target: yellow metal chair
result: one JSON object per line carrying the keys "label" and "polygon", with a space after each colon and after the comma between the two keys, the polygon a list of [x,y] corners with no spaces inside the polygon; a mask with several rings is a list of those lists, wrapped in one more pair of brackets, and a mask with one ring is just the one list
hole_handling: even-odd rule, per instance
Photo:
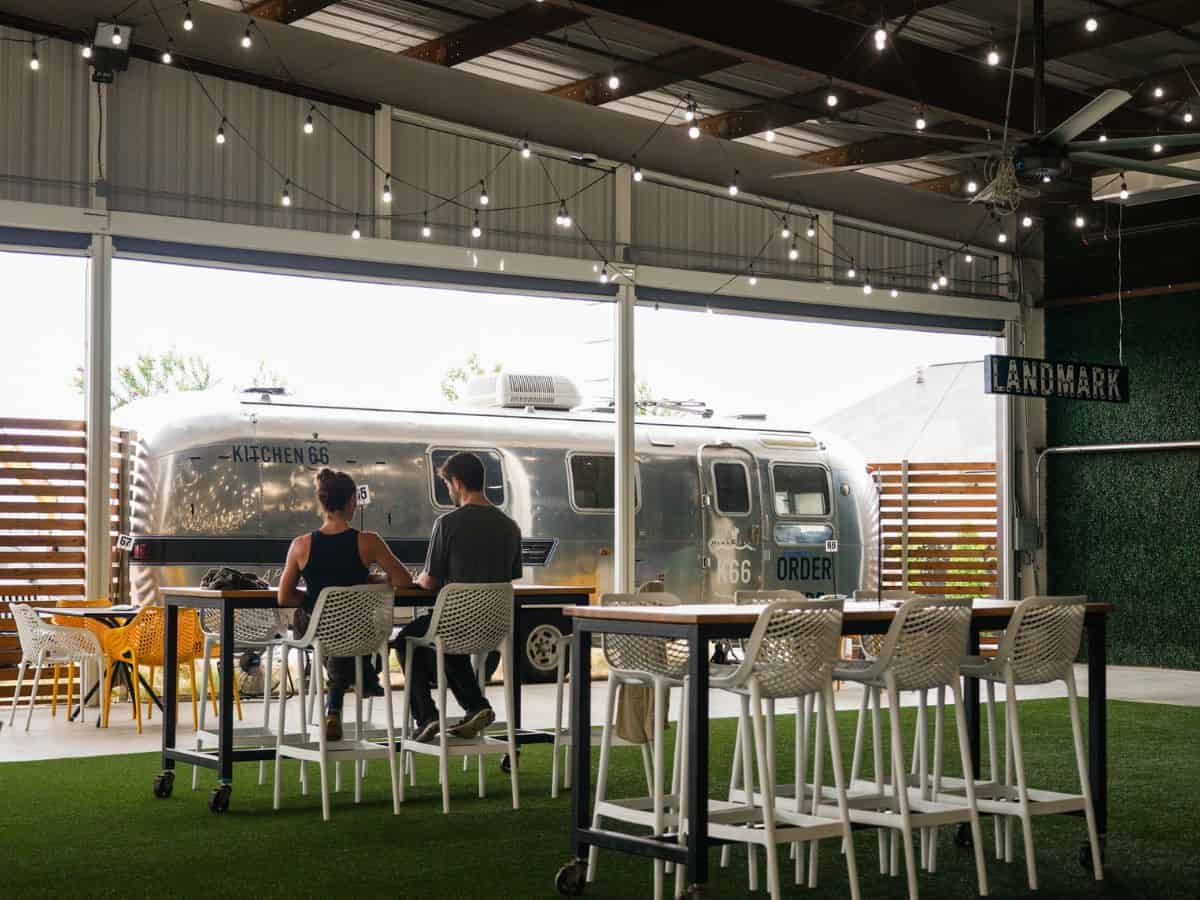
{"label": "yellow metal chair", "polygon": [[[142,665],[159,667],[164,665],[164,608],[149,606],[142,608],[127,626],[109,630],[100,640],[108,660],[104,688],[103,723],[107,727],[111,703],[112,677],[115,663],[124,663],[131,666],[134,697],[134,711],[139,734],[142,730],[138,668]],[[194,728],[198,727],[197,686],[195,662],[200,641],[199,623],[195,610],[179,609],[177,643],[179,671],[183,671],[186,666],[191,678],[191,697]]]}
{"label": "yellow metal chair", "polygon": [[[103,634],[109,630],[108,626],[96,621],[69,616],[57,616],[52,617],[52,624],[63,627],[82,628],[94,634],[98,640],[103,640]],[[55,606],[61,608],[107,607],[111,602],[106,598],[92,600],[74,600],[58,599]],[[52,716],[56,716],[62,665],[55,665],[53,676],[52,703]],[[74,665],[67,665],[66,706],[69,712],[73,699]],[[80,662],[80,698],[86,695],[85,674]],[[97,678],[101,678],[101,673],[97,672]]]}

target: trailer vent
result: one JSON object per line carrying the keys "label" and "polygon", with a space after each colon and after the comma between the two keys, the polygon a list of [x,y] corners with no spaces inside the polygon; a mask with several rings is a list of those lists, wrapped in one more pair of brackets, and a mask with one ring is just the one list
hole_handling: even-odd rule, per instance
{"label": "trailer vent", "polygon": [[542,567],[548,565],[557,543],[557,539],[522,539],[522,565]]}
{"label": "trailer vent", "polygon": [[468,406],[491,408],[530,408],[552,410],[570,410],[578,405],[581,398],[578,389],[570,379],[563,376],[509,373],[499,373],[473,377],[468,384],[465,393],[465,402]]}

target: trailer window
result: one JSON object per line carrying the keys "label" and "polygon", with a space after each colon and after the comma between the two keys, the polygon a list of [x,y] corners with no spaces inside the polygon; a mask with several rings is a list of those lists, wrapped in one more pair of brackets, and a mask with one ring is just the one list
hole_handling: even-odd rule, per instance
{"label": "trailer window", "polygon": [[789,465],[780,464],[773,467],[772,471],[775,511],[778,516],[824,516],[829,514],[830,506],[828,480],[825,469],[815,466]]}
{"label": "trailer window", "polygon": [[[488,450],[468,449],[467,451],[475,454],[483,462],[485,473],[485,494],[490,502],[501,507],[505,503],[504,481],[502,463],[499,453]],[[430,452],[432,467],[431,474],[435,505],[448,508],[454,505],[445,482],[437,474],[441,467],[451,456],[460,451],[459,449],[437,449]]]}
{"label": "trailer window", "polygon": [[[579,511],[612,511],[615,506],[615,458],[609,455],[570,454],[569,465],[573,506]],[[637,509],[640,501],[637,480],[635,476],[634,491],[634,504]]]}
{"label": "trailer window", "polygon": [[785,523],[777,523],[774,527],[774,542],[779,545],[822,545],[833,538],[834,534],[832,526],[815,524]]}
{"label": "trailer window", "polygon": [[748,475],[745,465],[735,462],[718,462],[713,464],[713,478],[716,490],[716,508],[719,513],[730,515],[743,515],[749,513],[751,508]]}

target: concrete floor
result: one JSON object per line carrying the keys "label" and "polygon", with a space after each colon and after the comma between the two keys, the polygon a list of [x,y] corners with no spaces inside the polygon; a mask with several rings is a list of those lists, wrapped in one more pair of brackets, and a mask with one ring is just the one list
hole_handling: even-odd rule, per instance
{"label": "concrete floor", "polygon": [[[94,727],[95,710],[89,710],[89,723],[67,722],[60,705],[58,716],[52,718],[48,708],[35,709],[30,731],[24,731],[25,710],[19,708],[15,724],[8,725],[9,711],[7,703],[0,718],[0,762],[53,758],[83,757],[153,751],[161,747],[161,715],[157,713],[138,736],[129,703],[114,704],[108,730]],[[1200,672],[1128,667],[1110,667],[1108,671],[1108,695],[1112,699],[1194,706],[1200,706]],[[554,685],[533,685],[526,688],[523,703],[524,725],[533,728],[549,728],[554,720],[555,696]],[[714,692],[709,703],[713,718],[736,715],[736,700],[721,692]],[[856,709],[862,696],[859,687],[847,683],[836,694],[838,709]],[[1065,697],[1065,687],[1057,686],[1019,688],[1020,699]],[[180,706],[179,744],[186,745],[192,733],[190,706],[186,703]],[[245,724],[259,724],[262,720],[262,704],[256,700],[243,703]],[[606,683],[593,683],[593,720],[600,719]],[[1076,676],[1081,694],[1087,694],[1086,666],[1076,666]],[[502,689],[494,686],[488,689],[490,699],[499,711],[503,705]],[[905,696],[905,705],[915,704],[915,696]],[[353,697],[348,698],[348,716],[353,703]],[[293,719],[294,704],[288,713],[289,721]],[[377,704],[376,719],[382,721]]]}

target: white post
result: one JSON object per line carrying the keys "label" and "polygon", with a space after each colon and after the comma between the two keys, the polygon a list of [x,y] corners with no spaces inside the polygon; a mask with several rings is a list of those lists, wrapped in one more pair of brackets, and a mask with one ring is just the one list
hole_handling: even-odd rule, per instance
{"label": "white post", "polygon": [[615,478],[614,591],[630,592],[636,589],[634,565],[635,525],[635,453],[634,432],[635,410],[634,319],[636,300],[634,286],[623,283],[618,292],[615,307],[615,341],[614,366],[616,435],[615,440]]}
{"label": "white post", "polygon": [[86,599],[108,598],[111,590],[111,502],[110,495],[111,473],[111,347],[112,299],[111,290],[112,238],[107,235],[95,234],[92,240],[87,292],[85,380],[87,453],[86,458]]}
{"label": "white post", "polygon": [[90,85],[88,90],[89,104],[88,108],[89,138],[88,146],[90,179],[89,204],[93,210],[108,210],[108,184],[107,156],[108,116],[108,84],[97,84],[93,91]]}
{"label": "white post", "polygon": [[376,170],[374,174],[374,194],[371,208],[375,211],[376,215],[370,235],[379,238],[392,238],[392,224],[389,217],[393,206],[384,202],[382,198],[385,185],[392,166],[392,129],[393,107],[385,104],[375,112],[373,123],[373,139],[374,158],[386,171]]}

